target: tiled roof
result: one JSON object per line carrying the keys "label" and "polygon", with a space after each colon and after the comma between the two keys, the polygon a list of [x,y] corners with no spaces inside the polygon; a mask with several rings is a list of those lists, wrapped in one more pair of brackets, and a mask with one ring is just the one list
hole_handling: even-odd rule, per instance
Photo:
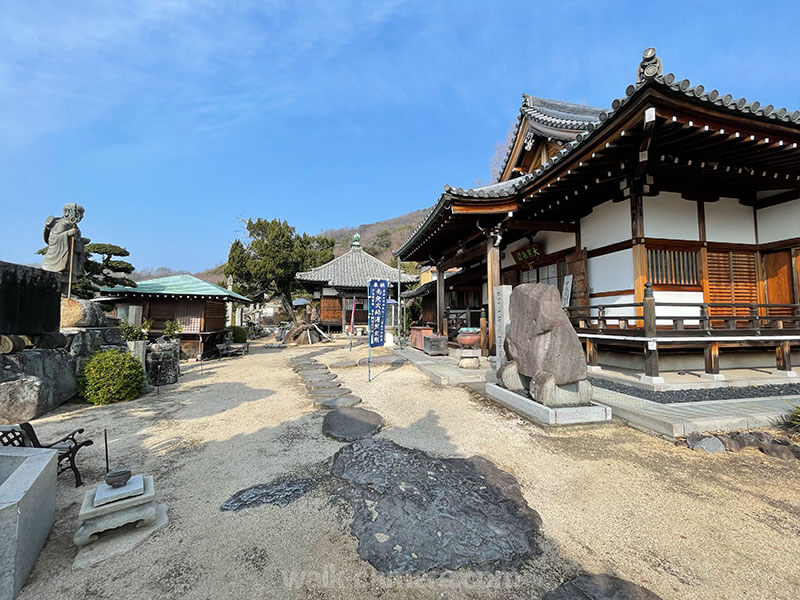
{"label": "tiled roof", "polygon": [[[400,256],[427,227],[432,220],[442,211],[448,199],[448,194],[455,194],[466,197],[493,197],[504,196],[508,193],[503,184],[511,184],[514,192],[533,182],[551,170],[559,163],[567,159],[571,153],[593,139],[613,121],[613,116],[632,100],[649,87],[659,87],[673,94],[682,93],[692,101],[701,104],[705,103],[738,112],[766,122],[780,121],[800,126],[800,111],[789,112],[786,108],[775,109],[771,104],[763,106],[758,102],[740,98],[736,101],[731,94],[721,95],[716,89],[706,92],[703,85],[692,86],[688,79],[677,80],[674,74],[661,75],[660,60],[656,57],[654,48],[648,48],[643,55],[644,59],[639,67],[643,74],[637,82],[628,86],[625,91],[625,96],[613,100],[610,109],[599,112],[597,122],[587,121],[582,132],[578,133],[574,140],[569,142],[545,163],[533,171],[518,178],[471,190],[445,187],[445,193],[395,254]],[[659,67],[653,66],[656,60]],[[524,120],[521,113],[520,123]],[[488,195],[482,196],[483,191]]]}
{"label": "tiled roof", "polygon": [[577,133],[588,129],[590,123],[595,125],[599,123],[599,116],[602,109],[583,104],[579,104],[537,97],[523,94],[523,100],[512,141],[507,149],[500,175],[505,171],[511,158],[513,147],[523,123],[527,123],[527,128],[544,137],[549,137],[562,141],[570,141],[575,139]]}
{"label": "tiled roof", "polygon": [[150,295],[216,297],[222,300],[236,301],[250,303],[250,299],[225,288],[208,282],[191,275],[179,275],[143,281],[138,282],[135,288],[121,286],[107,287],[100,289],[104,293],[108,294],[135,295]]}
{"label": "tiled roof", "polygon": [[[307,272],[298,272],[295,277],[298,281],[326,285],[333,287],[357,288],[362,287],[366,288],[372,279],[385,279],[391,283],[397,281],[397,269],[392,267],[364,251],[359,241],[355,239],[349,251],[345,254]],[[417,276],[403,273],[401,277],[401,283],[412,283],[418,280]]]}
{"label": "tiled roof", "polygon": [[524,176],[517,178],[480,187],[467,189],[461,188],[454,188],[448,185],[444,188],[446,193],[465,197],[484,198],[495,198],[506,197],[513,194],[525,184]]}

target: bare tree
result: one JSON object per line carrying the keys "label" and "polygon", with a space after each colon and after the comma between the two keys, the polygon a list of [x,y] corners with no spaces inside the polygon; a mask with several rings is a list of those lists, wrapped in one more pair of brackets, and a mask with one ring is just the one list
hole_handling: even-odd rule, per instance
{"label": "bare tree", "polygon": [[499,141],[495,143],[494,152],[490,164],[490,170],[492,181],[497,182],[501,176],[505,165],[507,153],[511,147],[515,139],[517,124],[516,120],[509,127],[503,141]]}

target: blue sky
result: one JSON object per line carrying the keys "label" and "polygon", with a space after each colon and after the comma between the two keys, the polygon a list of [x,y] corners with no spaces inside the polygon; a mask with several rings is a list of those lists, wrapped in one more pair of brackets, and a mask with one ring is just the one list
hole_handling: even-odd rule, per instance
{"label": "blue sky", "polygon": [[719,91],[793,109],[800,108],[799,36],[800,2],[771,2],[768,9],[754,2],[577,2],[294,1],[217,2],[200,0],[1,1],[0,6],[0,260],[35,263],[44,219],[69,201],[86,206],[83,234],[97,241],[124,245],[138,268],[165,266],[196,271],[224,262],[230,242],[241,234],[240,217],[282,218],[307,233],[380,220],[434,204],[445,184],[464,186],[488,182],[492,157],[518,113],[522,93],[607,107],[632,82],[643,48],[655,45],[667,71]]}

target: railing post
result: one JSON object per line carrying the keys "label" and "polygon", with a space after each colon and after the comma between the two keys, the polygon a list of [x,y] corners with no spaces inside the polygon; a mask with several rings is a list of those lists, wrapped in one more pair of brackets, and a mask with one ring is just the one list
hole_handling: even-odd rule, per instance
{"label": "railing post", "polygon": [[444,310],[442,324],[442,334],[444,337],[448,337],[449,322],[449,318],[451,310],[450,306],[446,306]]}
{"label": "railing post", "polygon": [[603,306],[599,306],[598,309],[598,330],[602,331],[605,327],[605,309]]}
{"label": "railing post", "polygon": [[700,316],[701,320],[701,328],[705,330],[710,330],[711,328],[708,306],[705,302],[701,306]]}

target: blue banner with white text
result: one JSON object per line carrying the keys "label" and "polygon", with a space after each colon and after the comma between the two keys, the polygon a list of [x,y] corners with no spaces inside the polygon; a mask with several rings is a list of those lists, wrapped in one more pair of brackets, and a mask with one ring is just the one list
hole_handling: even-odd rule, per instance
{"label": "blue banner with white text", "polygon": [[374,347],[383,346],[385,341],[385,331],[386,309],[388,293],[388,280],[371,280],[369,288],[369,343],[370,347]]}

